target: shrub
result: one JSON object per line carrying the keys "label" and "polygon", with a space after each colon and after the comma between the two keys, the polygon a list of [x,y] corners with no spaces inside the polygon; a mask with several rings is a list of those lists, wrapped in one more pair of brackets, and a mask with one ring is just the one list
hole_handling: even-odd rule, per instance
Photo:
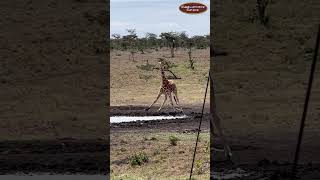
{"label": "shrub", "polygon": [[149,64],[147,61],[147,64],[143,65],[136,65],[137,68],[145,71],[153,71],[153,70],[155,67],[155,65]]}
{"label": "shrub", "polygon": [[137,165],[141,166],[143,164],[148,162],[149,160],[149,159],[146,153],[142,152],[135,154],[129,158],[129,162],[131,166],[135,166]]}
{"label": "shrub", "polygon": [[139,78],[145,80],[147,83],[151,78],[155,77],[153,75],[149,75],[139,74]]}
{"label": "shrub", "polygon": [[153,137],[149,140],[156,141],[158,139],[155,137]]}
{"label": "shrub", "polygon": [[170,144],[174,146],[176,146],[178,141],[179,141],[179,138],[176,137],[172,135],[169,137]]}
{"label": "shrub", "polygon": [[202,164],[201,160],[197,160],[195,163],[195,169],[197,170],[195,170],[198,175],[203,174],[203,171]]}
{"label": "shrub", "polygon": [[208,152],[210,153],[210,141],[206,143],[205,153],[209,153]]}
{"label": "shrub", "polygon": [[161,153],[160,149],[156,149],[153,154],[154,155],[159,155]]}

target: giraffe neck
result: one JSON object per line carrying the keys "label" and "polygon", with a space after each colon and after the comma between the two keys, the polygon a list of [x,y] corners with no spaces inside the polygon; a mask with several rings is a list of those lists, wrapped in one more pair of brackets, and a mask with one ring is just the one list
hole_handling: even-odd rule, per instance
{"label": "giraffe neck", "polygon": [[167,84],[168,81],[166,77],[165,78],[165,73],[163,68],[161,68],[161,72],[162,84],[163,85]]}

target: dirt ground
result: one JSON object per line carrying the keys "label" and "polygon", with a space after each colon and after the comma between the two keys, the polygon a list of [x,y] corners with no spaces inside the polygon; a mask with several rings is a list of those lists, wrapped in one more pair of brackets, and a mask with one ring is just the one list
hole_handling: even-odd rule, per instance
{"label": "dirt ground", "polygon": [[[149,70],[141,68],[148,65],[157,67],[159,69],[158,58],[164,58],[169,62],[173,63],[172,72],[181,79],[172,80],[176,83],[178,91],[178,96],[182,105],[186,106],[196,104],[201,104],[203,100],[209,67],[209,48],[205,49],[195,49],[192,54],[195,62],[195,70],[193,71],[188,68],[188,55],[187,50],[180,48],[175,51],[175,58],[170,58],[170,50],[166,48],[163,48],[158,51],[152,50],[145,50],[146,54],[136,53],[135,56],[136,61],[129,60],[129,52],[123,51],[111,51],[110,76],[111,83],[110,96],[111,97],[110,102],[111,106],[146,105],[154,101],[158,93],[161,82],[160,70]],[[167,76],[172,76],[169,72],[165,72]],[[164,100],[160,99],[158,103],[162,102]]]}
{"label": "dirt ground", "polygon": [[[111,124],[110,134],[111,144],[111,179],[187,179],[189,176],[194,148],[196,139],[196,134],[200,119],[200,111],[197,111],[198,107],[185,107],[184,112],[189,118],[171,120],[161,120],[120,123]],[[194,171],[194,179],[209,179],[210,169],[210,139],[208,130],[209,126],[208,119],[208,114],[205,114],[201,128],[200,139],[197,152]],[[174,115],[174,113],[166,112],[160,113],[152,111],[147,113],[142,106],[121,106],[111,108],[112,116],[127,115],[137,115],[141,116],[156,115]],[[139,166],[130,166],[130,156],[140,152],[145,152],[149,158],[149,162]],[[180,139],[175,146],[170,145],[169,136],[174,136]]]}
{"label": "dirt ground", "polygon": [[[163,174],[174,179],[186,179],[189,171],[193,147],[195,142],[200,113],[193,112],[191,107],[184,112],[192,118],[172,120],[142,121],[136,122],[111,124],[111,173],[115,179],[120,178],[129,179],[142,178],[147,179],[151,177],[164,178],[158,174]],[[224,177],[225,179],[289,179],[296,142],[296,131],[292,130],[275,129],[253,134],[247,128],[247,133],[240,130],[230,132],[229,127],[234,128],[230,124],[226,131],[226,135],[230,143],[233,154],[232,161],[227,161],[223,152],[216,152],[211,149],[211,165],[214,172],[211,172],[214,177]],[[309,179],[318,178],[320,174],[320,166],[318,153],[319,145],[315,136],[309,132],[304,135],[306,139],[302,149],[300,161],[301,165],[298,166],[298,175],[304,179]],[[172,134],[179,136],[188,135],[191,140],[184,143],[182,149],[189,149],[183,158],[175,154],[178,150],[160,151],[174,165],[170,164],[167,167],[165,163],[159,163],[157,157],[154,153],[160,147],[164,147],[168,148],[168,136]],[[115,116],[122,115],[137,115],[141,116],[152,115],[168,115],[173,113],[144,112],[144,106],[128,107],[112,107]],[[141,172],[138,168],[130,166],[128,158],[133,154],[142,151],[147,152],[151,157],[151,163],[140,167],[146,170]],[[203,123],[201,127],[202,133],[208,135],[209,128],[208,115],[210,114],[205,114]],[[214,140],[213,145],[220,148],[222,144],[219,137],[213,136]],[[195,175],[195,179],[208,179],[208,176],[199,176]],[[203,158],[203,151],[200,150],[197,155],[198,158]],[[179,169],[170,167],[178,167],[185,163],[185,166]],[[158,137],[156,141],[150,140],[154,137]],[[153,166],[162,167],[160,170]],[[237,175],[231,178],[233,173]],[[225,121],[224,126],[228,125]]]}
{"label": "dirt ground", "polygon": [[[111,179],[186,179],[190,171],[194,145],[196,138],[195,132],[198,127],[199,119],[199,114],[201,110],[209,67],[209,49],[196,49],[192,52],[195,63],[195,70],[188,69],[188,55],[187,50],[180,48],[175,51],[175,58],[170,58],[170,49],[162,48],[157,51],[152,49],[145,50],[145,54],[139,53],[135,54],[135,61],[129,60],[129,53],[124,51],[111,51],[111,102],[110,116],[117,116],[175,115],[168,101],[161,112],[155,111],[163,100],[163,96],[147,113],[144,109],[153,102],[159,91],[161,79],[159,70],[151,70],[140,68],[150,66],[159,67],[158,58],[164,58],[175,65],[171,70],[181,79],[174,80],[177,86],[179,100],[185,114],[190,116],[190,118],[175,120],[165,120],[111,124],[110,138],[111,140]],[[209,174],[210,154],[208,150],[209,144],[208,127],[203,129],[204,139],[199,145],[198,164],[197,174],[194,175],[198,179],[209,179]],[[142,151],[146,153],[150,159],[149,162],[139,167],[131,167],[129,157]],[[176,146],[170,146],[169,141],[170,135],[176,136],[182,141]],[[206,106],[206,112],[209,112],[209,97]],[[204,120],[203,127],[208,125],[208,120]],[[147,140],[156,137],[157,141]],[[168,72],[166,72],[167,77],[172,75]]]}
{"label": "dirt ground", "polygon": [[52,0],[48,1],[36,0],[14,0],[10,1],[1,1],[0,22],[1,26],[0,37],[0,123],[0,174],[24,172],[46,172],[103,174],[107,173],[108,166],[106,151],[108,128],[101,125],[106,123],[106,101],[108,89],[107,77],[106,44],[105,38],[108,12],[104,1],[70,0],[66,1]]}

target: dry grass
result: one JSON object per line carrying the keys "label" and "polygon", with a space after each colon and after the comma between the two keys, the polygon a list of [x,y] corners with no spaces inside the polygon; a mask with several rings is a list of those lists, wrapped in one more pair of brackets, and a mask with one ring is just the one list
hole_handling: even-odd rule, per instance
{"label": "dry grass", "polygon": [[[134,62],[128,58],[129,54],[128,52],[116,51],[111,51],[111,105],[115,106],[118,105],[149,105],[154,99],[159,91],[160,83],[160,74],[159,70],[148,71],[137,68],[137,66],[146,65],[147,59],[150,64],[158,66],[157,59],[164,56],[169,57],[170,51],[164,48],[158,51],[147,50],[151,52],[144,54],[137,53],[135,58],[137,62]],[[206,82],[206,78],[209,68],[209,49],[194,50],[193,55],[195,59],[195,70],[193,71],[187,67],[188,65],[188,55],[186,50],[179,49],[176,53],[176,58],[165,58],[177,66],[171,69],[177,76],[183,79],[175,80],[178,90],[178,95],[182,105],[197,104],[201,103],[205,89]],[[166,74],[170,76],[170,73]]]}
{"label": "dry grass", "polygon": [[[140,132],[123,132],[121,133],[111,133],[111,167],[112,179],[187,179],[191,166],[195,140],[197,139],[195,134],[162,133]],[[194,175],[195,179],[209,179],[209,174],[210,152],[208,148],[209,144],[209,133],[201,133],[201,140],[199,143],[196,158],[197,165],[194,171]],[[132,155],[144,152],[148,157],[148,161],[140,166],[130,166],[129,159]],[[171,135],[180,138],[176,146],[171,145],[169,139]]]}
{"label": "dry grass", "polygon": [[[170,54],[169,50],[164,48],[158,51],[152,50],[147,50],[145,54],[138,53],[135,55],[136,63],[129,59],[129,52],[115,51],[111,52],[111,106],[140,105],[147,106],[152,102],[158,93],[161,81],[159,70],[153,70],[147,66],[159,67],[158,58],[166,57],[166,60],[174,64],[174,67],[170,70],[183,79],[175,80],[178,90],[178,95],[182,106],[200,104],[203,100],[207,76],[209,68],[209,49],[194,50],[193,55],[195,59],[195,70],[188,69],[188,54],[186,50],[180,49],[175,52],[175,58],[169,58]],[[159,133],[153,132],[136,132],[132,131],[124,132],[111,133],[111,161],[112,179],[187,179],[191,166],[193,151],[196,135],[194,134],[180,134],[169,132],[163,132]],[[199,149],[197,156],[197,167],[195,170],[195,179],[209,179],[209,161],[210,153],[208,148],[209,144],[209,134],[203,134],[202,142],[200,142]],[[141,166],[137,165],[133,166],[129,164],[136,164],[143,162]],[[161,98],[156,105],[162,103]],[[146,163],[143,159],[148,159]],[[168,72],[167,75],[172,75]]]}

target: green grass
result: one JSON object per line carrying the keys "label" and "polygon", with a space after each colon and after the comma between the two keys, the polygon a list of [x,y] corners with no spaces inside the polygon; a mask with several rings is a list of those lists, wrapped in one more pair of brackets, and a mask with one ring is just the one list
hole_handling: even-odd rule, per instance
{"label": "green grass", "polygon": [[[189,176],[176,176],[158,177],[154,177],[150,176],[140,177],[133,174],[122,174],[124,175],[115,176],[111,175],[111,179],[114,180],[148,180],[152,179],[151,180],[155,179],[160,180],[189,180]],[[193,175],[192,180],[201,180],[210,179],[209,174],[207,175]]]}
{"label": "green grass", "polygon": [[133,155],[129,158],[129,162],[131,166],[138,166],[136,165],[140,166],[148,162],[149,160],[149,158],[145,152],[141,152]]}
{"label": "green grass", "polygon": [[[175,180],[177,179],[186,180],[190,171],[192,158],[196,137],[196,133],[189,133],[163,132],[159,133],[147,132],[138,133],[128,131],[130,132],[121,132],[121,137],[118,133],[114,134],[111,134],[111,161],[112,179],[120,180],[121,179],[125,180],[138,179],[144,180],[145,179],[164,179]],[[209,133],[200,133],[201,141],[198,145],[197,159],[194,171],[194,175],[195,179],[209,179],[209,173],[210,151],[206,151],[210,138]],[[169,138],[174,139],[179,139],[176,145],[171,145]],[[125,139],[127,143],[118,143],[124,140]],[[126,151],[120,151],[121,149]],[[124,163],[118,163],[122,161]]]}
{"label": "green grass", "polygon": [[178,140],[180,139],[175,136],[171,135],[170,137],[169,135],[169,140],[171,145],[176,146],[178,141],[180,141]]}

